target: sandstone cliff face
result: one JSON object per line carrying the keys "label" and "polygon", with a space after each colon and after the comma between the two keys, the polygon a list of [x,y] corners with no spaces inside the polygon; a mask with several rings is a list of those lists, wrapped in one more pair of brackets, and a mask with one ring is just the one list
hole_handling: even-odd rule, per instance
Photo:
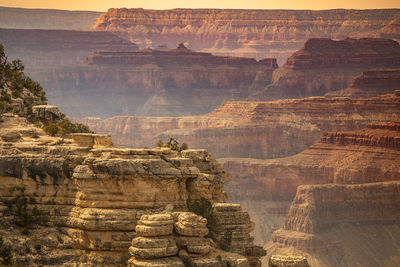
{"label": "sandstone cliff face", "polygon": [[70,30],[53,30],[19,29],[0,29],[0,41],[4,46],[10,59],[14,59],[18,58],[22,60],[28,71],[35,70],[41,67],[52,66],[72,66],[79,65],[85,62],[87,56],[98,50],[133,50],[138,49],[136,45],[117,36],[108,32],[98,32]]}
{"label": "sandstone cliff face", "polygon": [[[308,149],[296,155],[289,157],[269,160],[229,158],[219,160],[231,175],[232,181],[225,186],[228,196],[243,205],[250,213],[258,226],[261,221],[267,222],[261,227],[256,227],[255,235],[261,237],[264,242],[268,240],[272,232],[283,223],[291,202],[299,185],[332,184],[360,184],[398,180],[400,174],[398,169],[400,156],[397,142],[399,137],[399,123],[394,123],[371,125],[362,130],[351,132],[330,133],[322,137],[320,142],[313,145]],[[258,211],[263,207],[263,211]]]}
{"label": "sandstone cliff face", "polygon": [[27,29],[85,29],[94,23],[96,19],[102,12],[84,11],[72,11],[48,9],[28,9],[20,8],[0,7],[0,28]]}
{"label": "sandstone cliff face", "polygon": [[269,248],[277,250],[281,252],[290,247],[307,254],[311,266],[349,266],[353,265],[372,266],[394,266],[398,265],[400,241],[398,237],[399,230],[399,195],[400,183],[396,181],[355,185],[318,185],[300,186],[291,206],[288,217],[283,227],[274,233]]}
{"label": "sandstone cliff face", "polygon": [[301,47],[301,43],[310,38],[315,37],[339,38],[367,36],[379,37],[383,32],[392,38],[397,37],[396,31],[392,29],[396,25],[393,21],[400,15],[398,10],[328,10],[324,11],[288,10],[253,10],[183,9],[161,10],[123,9],[110,9],[98,18],[92,28],[96,30],[105,30],[114,32],[129,39],[142,47],[165,45],[172,48],[179,42],[185,43],[194,49],[227,55],[254,56],[258,58],[271,57],[277,57],[282,64],[290,54]]}
{"label": "sandstone cliff face", "polygon": [[147,49],[138,51],[112,52],[97,52],[87,58],[87,65],[78,67],[69,67],[54,69],[38,69],[29,73],[34,77],[46,88],[49,99],[63,109],[70,110],[69,115],[78,117],[89,116],[109,117],[117,115],[136,115],[169,116],[186,115],[207,113],[218,106],[224,101],[244,99],[251,93],[249,89],[257,75],[259,81],[270,83],[272,71],[278,67],[274,58],[257,61],[253,59],[214,56],[208,53],[200,53],[192,51],[182,45],[176,49],[165,51]]}
{"label": "sandstone cliff face", "polygon": [[[72,139],[46,136],[43,131],[31,125],[23,118],[12,115],[4,115],[0,124],[0,177],[1,181],[0,194],[0,211],[5,214],[2,218],[0,233],[13,241],[16,248],[24,245],[10,222],[10,217],[3,202],[13,196],[8,189],[11,185],[22,184],[26,186],[26,195],[36,197],[36,205],[49,216],[50,221],[47,228],[42,227],[37,231],[47,232],[56,244],[43,246],[43,250],[48,252],[47,258],[28,257],[18,249],[14,252],[19,263],[27,265],[44,264],[44,260],[59,266],[73,262],[85,262],[89,265],[123,265],[132,239],[136,236],[135,228],[142,215],[161,212],[167,205],[175,210],[187,210],[187,202],[203,198],[215,203],[227,201],[222,187],[229,178],[213,157],[204,150],[186,150],[178,152],[167,149],[129,149],[110,147],[98,143],[95,147],[79,145]],[[243,225],[238,221],[239,227],[247,234],[251,232],[251,224]],[[242,243],[244,252],[249,246],[250,239],[245,242],[234,243],[239,247]],[[251,259],[261,257],[251,253],[245,255]],[[55,240],[62,240],[63,245],[56,245],[62,241]],[[33,234],[39,234],[33,229]]]}
{"label": "sandstone cliff face", "polygon": [[341,90],[347,88],[354,77],[364,71],[372,69],[393,68],[398,68],[400,63],[400,45],[395,41],[387,39],[376,39],[372,38],[348,39],[337,41],[326,39],[311,39],[306,42],[303,48],[295,53],[288,59],[286,64],[273,73],[272,84],[266,86],[264,90],[253,95],[251,99],[267,99],[298,98],[309,96],[323,95],[332,91]]}
{"label": "sandstone cliff face", "polygon": [[400,90],[400,69],[389,69],[387,70],[375,70],[367,71],[355,77],[349,87],[343,90],[336,91],[332,92],[326,94],[326,96],[332,97],[338,96],[356,98],[365,98],[375,96],[381,94],[391,93],[397,90]]}
{"label": "sandstone cliff face", "polygon": [[259,158],[278,158],[298,153],[317,141],[324,132],[360,129],[371,123],[376,123],[398,119],[400,98],[394,95],[388,95],[364,100],[354,100],[343,98],[310,98],[295,100],[283,100],[267,102],[228,102],[212,112],[201,116],[192,116],[172,118],[158,117],[135,117],[119,116],[104,120],[93,118],[81,120],[97,132],[111,134],[116,144],[131,147],[153,146],[160,138],[165,140],[169,137],[173,137],[182,142],[186,142],[190,147],[195,148],[205,147],[218,158],[226,157]]}

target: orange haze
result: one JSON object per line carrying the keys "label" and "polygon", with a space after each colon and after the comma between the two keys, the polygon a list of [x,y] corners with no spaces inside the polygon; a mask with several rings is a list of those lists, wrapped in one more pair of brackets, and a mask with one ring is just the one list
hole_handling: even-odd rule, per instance
{"label": "orange haze", "polygon": [[338,0],[332,1],[310,0],[220,0],[203,0],[199,1],[191,0],[104,0],[71,0],[67,1],[41,0],[0,0],[0,6],[32,8],[64,9],[69,10],[83,10],[104,11],[111,7],[120,8],[118,7],[136,8],[140,7],[148,9],[194,8],[223,8],[227,9],[231,8],[236,9],[314,9],[312,10],[341,8],[352,9],[366,9],[389,8],[400,8],[400,0],[384,0],[380,1],[372,0]]}

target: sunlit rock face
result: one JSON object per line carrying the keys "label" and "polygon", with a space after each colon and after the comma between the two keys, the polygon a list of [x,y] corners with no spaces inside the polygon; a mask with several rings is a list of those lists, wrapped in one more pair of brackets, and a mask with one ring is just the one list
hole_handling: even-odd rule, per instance
{"label": "sunlit rock face", "polygon": [[[221,211],[221,224],[224,229],[233,230],[232,252],[242,253],[240,255],[221,251],[217,245],[213,244],[213,258],[216,262],[219,254],[228,261],[237,262],[238,266],[258,266],[263,250],[259,247],[254,247],[250,233],[253,229],[249,216],[239,205],[228,204],[223,185],[230,179],[218,162],[205,150],[185,150],[178,152],[168,148],[154,149],[134,149],[116,148],[95,134],[85,134],[85,138],[92,135],[94,143],[83,142],[83,136],[51,137],[22,117],[6,114],[0,122],[0,204],[1,222],[0,232],[4,239],[13,244],[17,261],[28,266],[49,262],[58,266],[65,266],[72,263],[84,263],[90,266],[106,265],[111,266],[126,266],[124,259],[128,259],[131,242],[137,235],[148,236],[172,234],[173,220],[155,229],[149,229],[148,224],[155,225],[153,217],[143,216],[163,212],[166,208],[170,211],[188,211],[189,203],[202,199],[217,205],[217,209]],[[24,185],[26,196],[35,198],[35,204],[49,219],[48,224],[31,230],[31,240],[37,240],[39,234],[45,234],[45,242],[33,241],[41,244],[43,251],[47,251],[46,258],[20,249],[27,238],[22,237],[19,229],[12,224],[12,218],[4,201],[13,198],[13,193],[8,189],[15,185]],[[208,232],[206,226],[207,220],[195,215],[187,216],[179,215],[177,230],[183,236],[205,236]],[[189,253],[208,254],[211,247],[190,243]],[[230,217],[229,223],[223,220]],[[140,218],[147,221],[139,223]],[[100,138],[104,142],[96,142]]]}
{"label": "sunlit rock face", "polygon": [[160,139],[166,140],[171,136],[182,142],[186,142],[191,148],[198,148],[205,147],[218,158],[228,158],[232,157],[245,158],[278,158],[296,154],[302,151],[317,141],[324,132],[362,129],[368,124],[399,119],[399,97],[393,94],[388,95],[362,100],[354,100],[346,98],[328,98],[320,97],[291,100],[281,100],[265,102],[226,102],[220,107],[205,115],[178,117],[141,117],[119,116],[103,120],[96,118],[88,118],[81,120],[99,133],[111,134],[115,143],[122,146],[137,147],[152,146]]}
{"label": "sunlit rock face", "polygon": [[[395,41],[388,39],[368,38],[352,39],[348,38],[340,41],[328,39],[311,39],[307,41],[302,49],[296,52],[290,57],[284,65],[273,73],[272,84],[266,85],[265,89],[254,94],[251,98],[255,100],[266,99],[299,98],[309,96],[322,96],[333,91],[342,90],[349,87],[354,77],[360,74],[364,71],[400,67],[400,45]],[[382,83],[382,88],[386,85]]]}
{"label": "sunlit rock face", "polygon": [[348,37],[372,37],[399,38],[399,32],[396,21],[400,13],[398,10],[332,10],[320,11],[298,10],[246,10],[200,9],[196,10],[186,9],[158,10],[130,9],[124,8],[120,9],[110,9],[98,18],[92,29],[111,31],[132,41],[143,47],[156,47],[160,45],[175,47],[178,42],[186,43],[190,48],[227,55],[232,55],[258,58],[273,57],[278,58],[279,63],[283,64],[292,52],[300,48],[307,39],[315,37],[320,37],[340,39]]}

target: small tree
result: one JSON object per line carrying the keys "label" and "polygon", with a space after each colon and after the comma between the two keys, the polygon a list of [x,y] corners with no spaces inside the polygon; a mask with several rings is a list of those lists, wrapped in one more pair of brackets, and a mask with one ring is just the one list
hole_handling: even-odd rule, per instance
{"label": "small tree", "polygon": [[13,263],[13,259],[12,250],[10,246],[5,244],[4,243],[3,239],[0,235],[0,266],[5,266],[14,264]]}

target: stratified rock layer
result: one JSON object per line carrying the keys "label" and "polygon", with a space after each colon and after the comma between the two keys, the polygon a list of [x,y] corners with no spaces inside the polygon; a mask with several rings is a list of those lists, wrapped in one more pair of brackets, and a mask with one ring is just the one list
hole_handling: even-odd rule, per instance
{"label": "stratified rock layer", "polygon": [[227,157],[254,158],[275,158],[293,155],[302,151],[312,144],[319,140],[322,133],[330,131],[360,130],[368,124],[400,119],[400,97],[393,95],[387,95],[363,100],[354,100],[346,98],[310,98],[295,100],[284,100],[265,102],[227,102],[207,115],[171,118],[159,117],[137,117],[119,116],[104,120],[96,118],[81,120],[97,132],[111,135],[116,144],[131,147],[153,146],[160,139],[167,140],[172,136],[180,142],[186,142],[192,148],[205,147],[218,158]]}
{"label": "stratified rock layer", "polygon": [[271,81],[272,71],[277,68],[276,59],[265,59],[258,61],[248,58],[215,56],[209,53],[202,53],[189,50],[182,43],[178,48],[165,51],[147,49],[136,51],[110,51],[96,52],[88,57],[86,65],[72,68],[68,67],[52,69],[37,69],[30,74],[42,83],[50,100],[66,110],[70,110],[68,115],[76,117],[88,116],[109,117],[117,115],[177,116],[181,115],[204,114],[219,106],[223,101],[245,99],[253,91],[252,86],[256,78],[258,83],[267,84]]}
{"label": "stratified rock layer", "polygon": [[273,73],[272,84],[266,86],[264,90],[253,95],[252,99],[258,100],[262,99],[266,100],[286,98],[300,98],[308,96],[320,96],[333,91],[342,90],[348,87],[354,77],[364,71],[375,69],[396,68],[400,67],[400,45],[395,41],[387,39],[364,38],[358,39],[351,39],[347,39],[338,41],[327,39],[311,39],[307,41],[302,49],[296,52],[288,59],[286,64]]}
{"label": "stratified rock layer", "polygon": [[192,49],[208,51],[220,54],[262,58],[267,57],[277,57],[282,64],[290,54],[301,47],[302,43],[308,39],[314,37],[340,38],[366,36],[380,37],[381,31],[389,38],[399,38],[399,32],[396,26],[396,20],[400,14],[398,10],[329,10],[321,11],[299,10],[278,10],[190,9],[155,10],[133,9],[109,9],[105,14],[101,15],[93,26],[94,30],[105,30],[114,32],[138,44],[142,47],[156,47],[160,45],[175,47],[178,42],[187,43]]}
{"label": "stratified rock layer", "polygon": [[355,98],[365,98],[375,96],[381,94],[392,93],[397,90],[400,90],[400,69],[389,69],[387,70],[373,70],[364,72],[360,75],[356,76],[349,87],[343,90],[336,91],[326,94],[326,96],[339,96]]}
{"label": "stratified rock layer", "polygon": [[[131,244],[136,248],[130,250],[140,261],[137,266],[147,266],[147,258],[169,256],[178,254],[178,247],[171,238],[175,222],[171,214],[166,213],[155,215],[165,209],[187,211],[187,202],[205,198],[213,203],[226,201],[223,185],[229,178],[213,157],[204,150],[186,150],[179,152],[167,148],[157,149],[129,149],[112,147],[108,144],[99,143],[93,147],[78,143],[67,137],[63,138],[46,136],[43,131],[30,124],[23,118],[6,113],[0,123],[0,204],[2,225],[9,225],[11,218],[3,202],[13,196],[8,187],[18,184],[26,185],[26,196],[35,196],[37,207],[49,216],[48,234],[53,237],[54,233],[65,241],[65,245],[49,248],[47,262],[54,262],[59,266],[73,262],[84,262],[89,266],[110,265],[115,266],[124,264],[121,259],[127,256],[128,248]],[[205,219],[186,215],[182,212],[177,223],[184,228],[183,234],[201,238],[209,231],[205,227]],[[232,262],[233,266],[247,266],[246,256],[216,251],[203,259],[195,259],[197,266],[204,266],[208,262],[219,262],[217,255],[222,255],[222,260]],[[179,246],[186,242],[185,246],[191,254],[205,255],[211,247],[203,239],[195,245],[188,240],[180,240]],[[24,254],[18,254],[19,264],[32,265],[45,262],[42,260],[35,262]],[[12,230],[0,228],[0,233],[11,240],[16,240]],[[242,243],[245,248],[249,243]],[[71,259],[74,252],[76,257]],[[54,227],[58,227],[59,234]],[[137,239],[138,234],[143,237]]]}
{"label": "stratified rock layer", "polygon": [[283,227],[275,232],[268,247],[281,252],[291,248],[308,255],[309,262],[313,266],[353,266],[357,265],[368,266],[394,266],[398,264],[400,240],[398,234],[400,230],[399,224],[400,216],[399,212],[400,202],[399,194],[400,186],[400,181],[374,183],[354,185],[316,185],[300,186],[290,209],[288,217]]}
{"label": "stratified rock layer", "polygon": [[328,133],[322,137],[321,141],[311,146],[306,150],[294,156],[270,160],[230,158],[220,160],[231,175],[232,181],[225,186],[230,198],[242,204],[256,223],[255,235],[258,242],[262,241],[266,242],[270,238],[270,234],[282,224],[289,209],[290,203],[295,195],[298,186],[304,184],[357,184],[399,180],[400,174],[398,167],[400,163],[400,154],[398,142],[399,138],[399,122],[371,125],[362,130],[350,132],[340,132]]}

